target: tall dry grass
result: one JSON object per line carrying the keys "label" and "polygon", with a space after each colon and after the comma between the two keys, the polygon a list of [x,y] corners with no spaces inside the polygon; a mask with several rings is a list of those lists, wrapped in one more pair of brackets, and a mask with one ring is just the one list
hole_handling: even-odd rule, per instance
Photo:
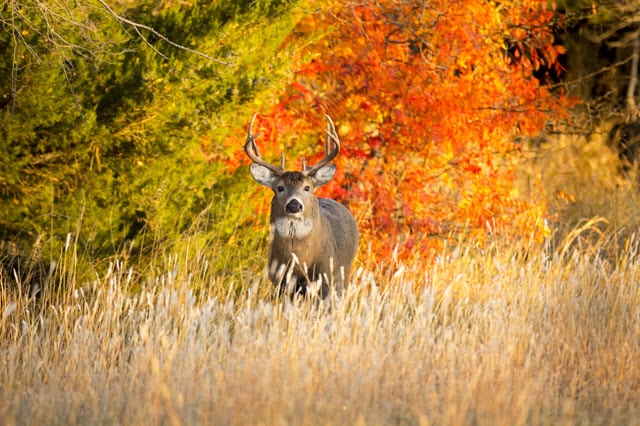
{"label": "tall dry grass", "polygon": [[120,261],[92,281],[42,293],[38,300],[4,284],[0,296],[0,416],[3,424],[518,424],[638,424],[640,417],[640,265],[637,240],[633,239],[616,265],[609,259],[574,251],[559,257],[541,249],[522,256],[522,252],[503,248],[481,252],[462,247],[442,255],[429,266],[418,264],[402,267],[393,274],[371,274],[360,268],[345,296],[329,309],[309,303],[294,303],[273,299],[267,282],[258,273],[220,279],[208,272],[204,256],[172,256],[149,268],[147,277]]}
{"label": "tall dry grass", "polygon": [[[159,247],[151,264],[135,265],[125,252],[104,272],[87,273],[90,269],[78,262],[79,244],[71,237],[59,258],[55,276],[46,279],[46,288],[15,285],[24,277],[0,276],[0,424],[358,424],[640,424],[640,242],[636,232],[640,208],[635,180],[618,175],[613,157],[601,142],[566,138],[539,149],[524,170],[550,194],[561,194],[554,208],[556,235],[543,247],[525,245],[525,249],[498,241],[483,250],[462,243],[425,262],[418,260],[409,265],[375,265],[362,250],[353,282],[342,299],[332,301],[332,307],[274,299],[270,285],[260,271],[262,260],[234,257],[229,249],[207,247],[196,234],[188,237],[182,246]],[[223,260],[224,273],[212,266]]]}
{"label": "tall dry grass", "polygon": [[[605,246],[612,256],[624,248],[625,242],[640,229],[640,176],[639,163],[626,170],[607,137],[613,123],[603,122],[602,126],[597,128],[590,135],[562,135],[549,137],[546,142],[529,150],[526,161],[518,165],[520,179],[524,194],[537,196],[540,189],[544,198],[549,200],[550,222],[555,233],[551,241],[555,248],[562,250],[562,245],[567,243],[582,250],[594,248],[599,251]],[[568,237],[571,233],[575,238]]]}

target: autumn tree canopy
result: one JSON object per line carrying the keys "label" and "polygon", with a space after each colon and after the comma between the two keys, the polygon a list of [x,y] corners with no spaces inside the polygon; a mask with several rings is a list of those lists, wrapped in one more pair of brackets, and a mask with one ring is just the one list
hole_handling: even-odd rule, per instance
{"label": "autumn tree canopy", "polygon": [[242,148],[243,134],[253,112],[260,113],[255,128],[264,157],[275,159],[285,150],[290,164],[321,155],[325,113],[333,117],[343,144],[335,180],[320,192],[345,202],[359,219],[364,249],[384,259],[397,247],[400,254],[425,253],[450,239],[473,238],[482,243],[492,233],[541,239],[544,234],[544,197],[523,197],[514,186],[515,165],[521,148],[517,141],[561,117],[568,100],[548,87],[547,72],[561,73],[557,60],[563,51],[552,35],[556,12],[548,0],[427,0],[219,1],[194,0],[189,2],[135,0],[124,3],[96,0],[81,2],[66,1],[12,2],[3,10],[0,37],[0,131],[3,154],[0,164],[0,239],[13,239],[17,234],[32,242],[49,238],[52,254],[73,234],[86,244],[88,256],[107,254],[134,240],[141,254],[150,240],[170,240],[198,228],[204,244],[266,240],[265,222],[269,193],[253,187]]}
{"label": "autumn tree canopy", "polygon": [[545,70],[561,71],[557,59],[564,49],[554,41],[551,24],[555,12],[548,0],[510,0],[497,2],[482,0],[412,0],[403,2],[374,0],[366,1],[327,1],[322,8],[301,21],[290,42],[313,39],[296,54],[296,75],[273,109],[263,112],[263,131],[272,142],[289,152],[307,156],[322,149],[298,146],[306,134],[321,135],[323,114],[330,114],[337,122],[342,143],[339,171],[329,192],[346,202],[359,215],[366,241],[383,257],[399,246],[405,254],[439,246],[447,238],[465,236],[483,240],[488,234],[523,235],[539,239],[547,232],[543,220],[545,209],[543,198],[524,200],[514,186],[514,159],[519,153],[518,137],[536,133],[550,121],[562,118],[567,99],[543,84]]}
{"label": "autumn tree canopy", "polygon": [[260,2],[231,0],[176,2],[172,1],[48,0],[21,0],[4,3],[0,11],[0,199],[0,241],[14,241],[25,246],[35,245],[42,256],[57,256],[70,234],[75,235],[88,259],[107,256],[126,246],[143,253],[152,241],[169,243],[190,229],[206,229],[201,238],[227,238],[235,230],[239,207],[204,226],[198,219],[210,217],[202,212],[221,211],[245,198],[250,182],[235,178],[207,155],[210,146],[220,155],[228,155],[219,142],[238,126],[239,118],[247,114],[246,104],[270,96],[289,79],[289,60],[283,42],[299,20],[300,10],[291,0],[275,0]]}

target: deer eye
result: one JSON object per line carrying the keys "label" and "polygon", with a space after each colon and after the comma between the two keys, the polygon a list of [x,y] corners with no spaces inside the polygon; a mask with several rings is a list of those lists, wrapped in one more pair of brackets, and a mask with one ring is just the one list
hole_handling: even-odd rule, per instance
{"label": "deer eye", "polygon": [[277,191],[277,192],[281,193],[284,192],[285,189],[284,186],[280,185],[276,187]]}
{"label": "deer eye", "polygon": [[307,192],[309,192],[311,189],[309,185],[308,185],[304,187],[304,191]]}

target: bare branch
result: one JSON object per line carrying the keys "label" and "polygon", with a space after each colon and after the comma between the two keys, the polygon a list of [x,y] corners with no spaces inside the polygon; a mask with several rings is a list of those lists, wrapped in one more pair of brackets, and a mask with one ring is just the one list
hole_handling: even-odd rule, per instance
{"label": "bare branch", "polygon": [[630,44],[634,44],[640,35],[640,27],[634,31],[627,34],[618,41],[606,43],[611,47],[617,48],[626,47],[630,45]]}
{"label": "bare branch", "polygon": [[640,57],[640,39],[636,33],[636,36],[633,40],[633,44],[632,63],[630,81],[627,92],[626,97],[628,106],[630,111],[635,114],[637,110],[636,106],[635,97],[636,88],[638,80],[638,64]]}
{"label": "bare branch", "polygon": [[[200,56],[217,63],[228,66],[233,66],[232,63],[223,61],[212,57],[204,53],[179,44],[171,40],[151,27],[130,20],[118,14],[103,0],[97,0],[115,19],[122,23],[133,27],[142,38],[145,43],[151,47],[155,51],[159,53],[157,49],[153,48],[151,45],[146,38],[142,37],[140,30],[146,30],[170,45],[180,49]],[[166,58],[163,54],[162,56]]]}
{"label": "bare branch", "polygon": [[604,67],[602,67],[595,71],[584,75],[578,78],[571,80],[564,81],[550,85],[551,88],[556,88],[565,86],[569,86],[583,84],[587,81],[602,74],[615,69],[621,67],[629,62],[633,60],[633,56],[631,55],[626,58],[614,63]]}
{"label": "bare branch", "polygon": [[587,32],[585,34],[587,39],[594,43],[598,44],[610,38],[614,35],[628,27],[633,23],[627,20],[622,20],[607,30],[597,35],[591,34]]}

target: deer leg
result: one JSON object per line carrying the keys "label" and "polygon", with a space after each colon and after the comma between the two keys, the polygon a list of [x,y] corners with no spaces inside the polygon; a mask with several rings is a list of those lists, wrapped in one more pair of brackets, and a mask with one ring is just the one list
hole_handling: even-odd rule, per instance
{"label": "deer leg", "polygon": [[303,297],[305,297],[307,293],[307,287],[308,283],[306,278],[304,277],[298,277],[297,281],[295,286],[294,295],[300,295]]}

